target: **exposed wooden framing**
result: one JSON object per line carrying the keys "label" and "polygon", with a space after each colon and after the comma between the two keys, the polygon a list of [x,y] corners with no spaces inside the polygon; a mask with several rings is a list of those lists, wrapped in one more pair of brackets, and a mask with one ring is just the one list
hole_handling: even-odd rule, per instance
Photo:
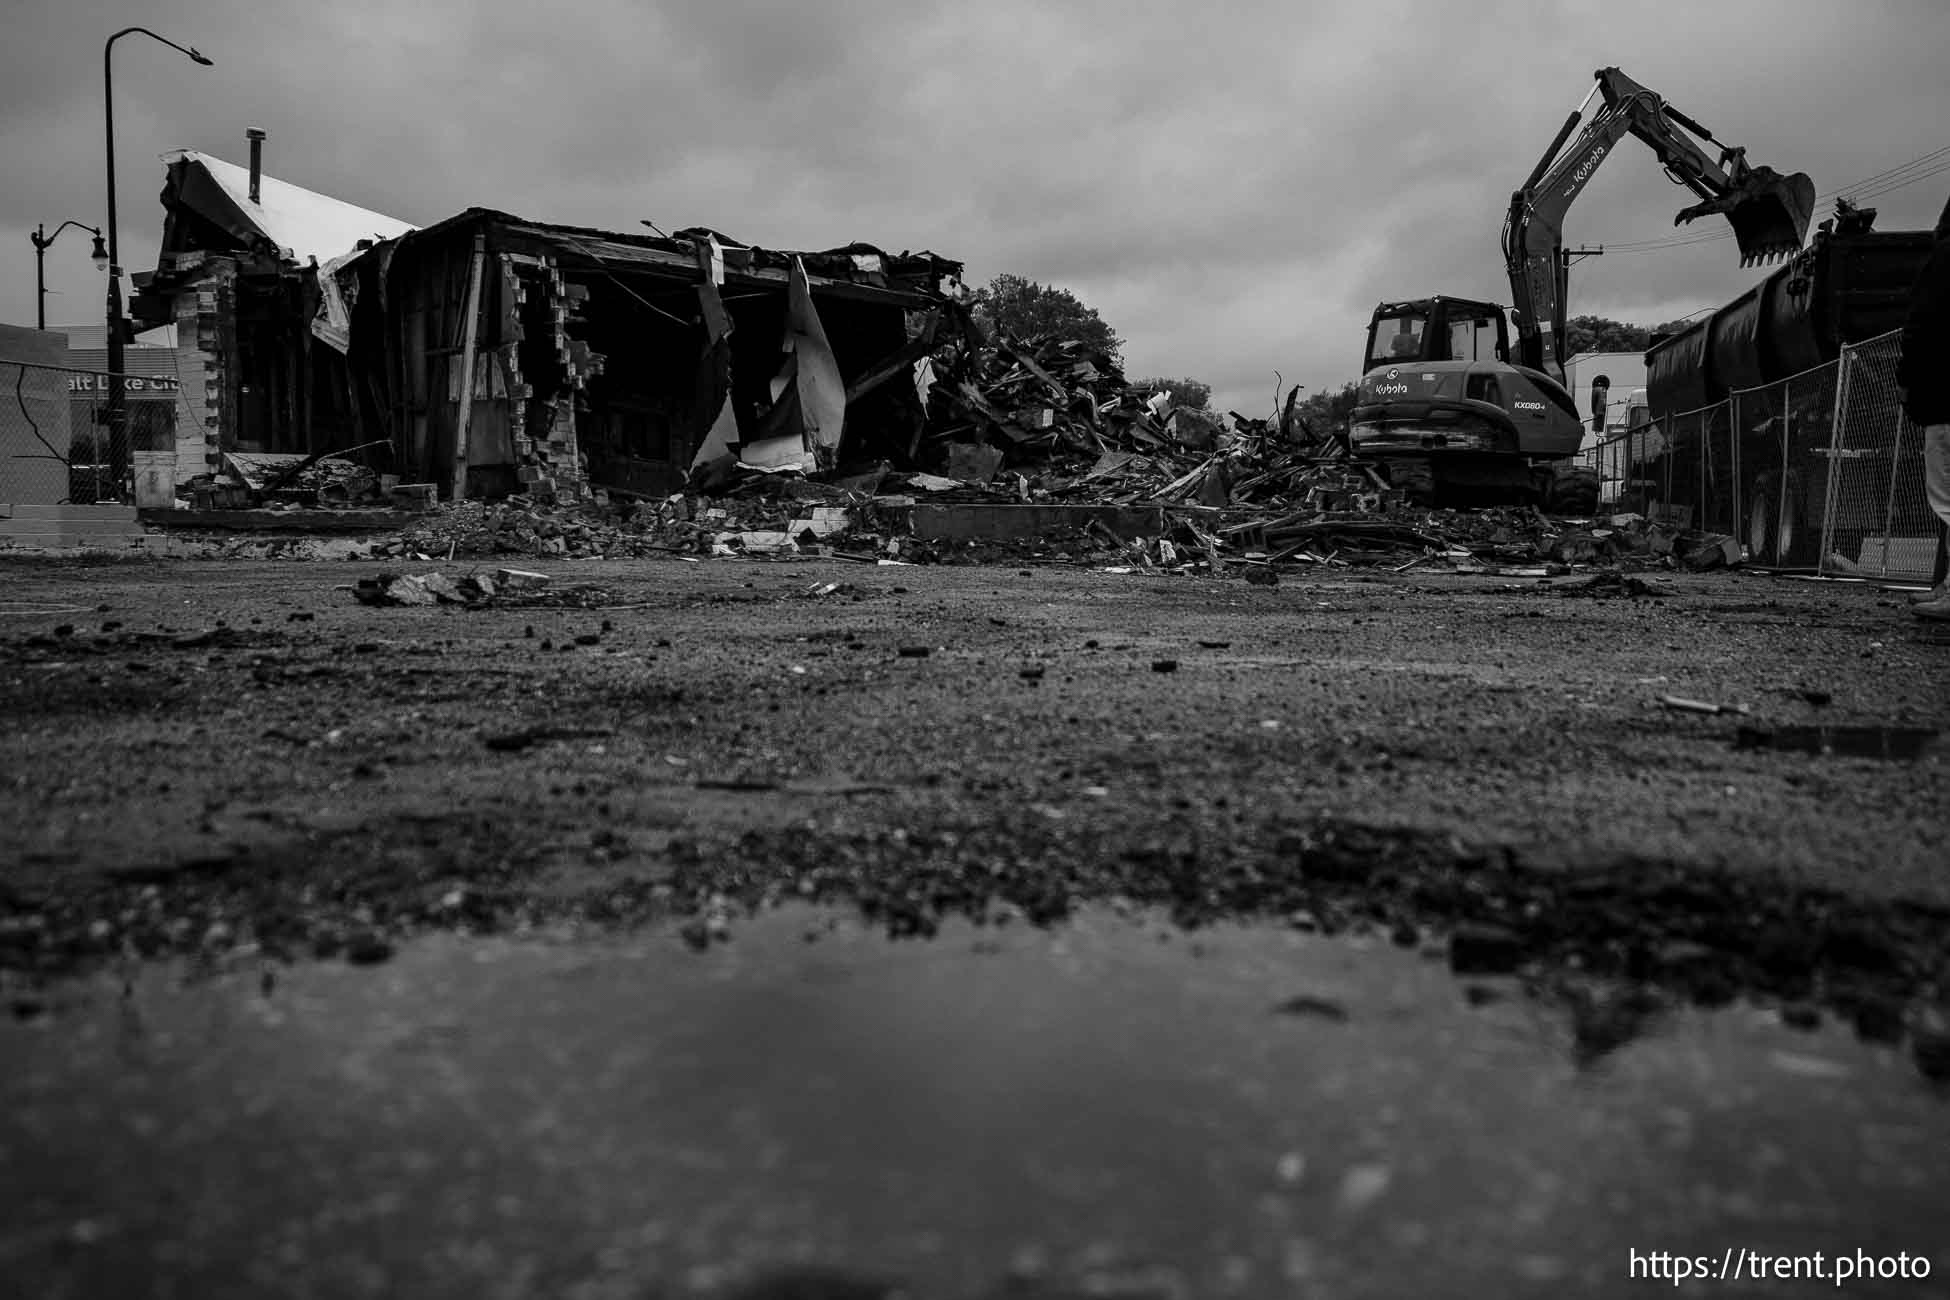
{"label": "exposed wooden framing", "polygon": [[453,457],[451,500],[465,499],[469,438],[474,398],[479,309],[485,258],[485,241],[483,233],[477,233],[474,240],[462,324],[462,351],[460,363],[460,398],[456,415]]}
{"label": "exposed wooden framing", "polygon": [[912,366],[931,349],[941,313],[937,310],[929,313],[922,331],[876,367],[848,386],[845,397],[848,406],[902,373],[911,370]]}
{"label": "exposed wooden framing", "polygon": [[406,382],[403,394],[409,434],[407,461],[415,478],[430,477],[431,455],[430,451],[429,386],[424,352],[426,327],[426,297],[419,276],[410,280],[402,315],[403,355],[405,360]]}

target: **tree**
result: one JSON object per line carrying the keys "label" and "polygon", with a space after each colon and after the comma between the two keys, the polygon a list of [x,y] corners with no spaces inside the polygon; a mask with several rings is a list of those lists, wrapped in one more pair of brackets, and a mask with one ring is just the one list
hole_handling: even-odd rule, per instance
{"label": "tree", "polygon": [[1316,392],[1296,403],[1296,411],[1317,436],[1324,437],[1339,430],[1345,425],[1358,401],[1359,387],[1356,382],[1347,382],[1338,390]]}
{"label": "tree", "polygon": [[1067,290],[1051,285],[1045,285],[1010,274],[1002,274],[971,295],[970,309],[986,331],[999,328],[1010,336],[1026,340],[1049,339],[1080,341],[1108,355],[1114,361],[1120,361],[1122,341],[1098,313]]}
{"label": "tree", "polygon": [[1194,379],[1147,378],[1131,384],[1132,390],[1147,399],[1160,392],[1168,393],[1174,407],[1208,410],[1212,386]]}
{"label": "tree", "polygon": [[1566,325],[1565,350],[1567,357],[1589,352],[1643,352],[1650,344],[1652,334],[1675,333],[1691,324],[1690,320],[1682,319],[1648,327],[1638,326],[1602,317],[1587,315],[1571,318]]}

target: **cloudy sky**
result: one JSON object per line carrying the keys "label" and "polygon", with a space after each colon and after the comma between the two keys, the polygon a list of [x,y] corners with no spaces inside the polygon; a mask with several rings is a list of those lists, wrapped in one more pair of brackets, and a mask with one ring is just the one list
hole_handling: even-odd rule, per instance
{"label": "cloudy sky", "polygon": [[[706,225],[770,247],[823,248],[858,239],[894,250],[929,248],[967,262],[971,284],[1007,271],[1069,287],[1120,331],[1131,374],[1192,375],[1215,385],[1219,403],[1258,415],[1271,406],[1275,371],[1314,389],[1350,379],[1374,302],[1440,291],[1508,301],[1498,243],[1504,205],[1601,65],[1617,65],[1763,164],[1809,173],[1826,196],[1950,145],[1950,5],[1941,0],[1369,0],[1180,0],[809,0],[477,0],[12,0],[0,65],[0,320],[33,323],[33,226],[103,219],[101,46],[110,32],[138,22],[214,58],[208,69],[139,36],[117,43],[115,65],[122,262],[154,266],[164,150],[187,147],[246,162],[245,127],[265,128],[267,173],[420,224],[477,204],[553,221],[619,229]],[[1650,324],[1724,301],[1749,283],[1728,240],[1589,258],[1574,271],[1571,308]],[[1568,218],[1567,243],[1640,242],[1668,238],[1687,193],[1666,181],[1648,150],[1626,140]],[[84,232],[69,231],[47,255],[51,321],[99,321],[103,293]],[[1950,191],[1950,168],[1875,199],[1882,229],[1928,227]]]}

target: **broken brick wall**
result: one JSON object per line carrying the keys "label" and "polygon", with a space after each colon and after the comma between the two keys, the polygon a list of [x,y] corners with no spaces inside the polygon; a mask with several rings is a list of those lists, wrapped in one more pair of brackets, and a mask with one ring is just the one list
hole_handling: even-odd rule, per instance
{"label": "broken brick wall", "polygon": [[225,431],[231,427],[232,377],[235,369],[236,259],[228,257],[198,255],[178,257],[175,270],[196,275],[172,291],[168,311],[176,326],[176,361],[181,397],[177,428],[177,482],[218,470]]}

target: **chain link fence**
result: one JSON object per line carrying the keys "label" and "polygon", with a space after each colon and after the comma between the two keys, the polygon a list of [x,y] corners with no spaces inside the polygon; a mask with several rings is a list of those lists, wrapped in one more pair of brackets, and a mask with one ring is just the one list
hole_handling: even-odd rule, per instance
{"label": "chain link fence", "polygon": [[1837,405],[1818,568],[1821,573],[1928,580],[1935,570],[1939,525],[1925,498],[1921,430],[1903,413],[1894,376],[1899,354],[1899,337],[1892,333],[1845,350],[1840,362],[1841,399]]}
{"label": "chain link fence", "polygon": [[173,352],[155,348],[141,357],[140,373],[132,366],[123,376],[119,418],[112,418],[113,375],[101,371],[0,359],[0,503],[44,505],[163,504],[172,493],[179,428],[195,427],[182,399]]}
{"label": "chain link fence", "polygon": [[1738,537],[1755,563],[1838,575],[1928,582],[1935,569],[1940,528],[1924,497],[1921,432],[1902,412],[1894,375],[1901,341],[1895,331],[1843,349],[1839,359],[1758,388],[1736,391],[1723,401],[1683,412],[1652,412],[1649,420],[1586,449],[1582,459],[1600,473],[1606,505],[1670,519],[1675,523]]}

